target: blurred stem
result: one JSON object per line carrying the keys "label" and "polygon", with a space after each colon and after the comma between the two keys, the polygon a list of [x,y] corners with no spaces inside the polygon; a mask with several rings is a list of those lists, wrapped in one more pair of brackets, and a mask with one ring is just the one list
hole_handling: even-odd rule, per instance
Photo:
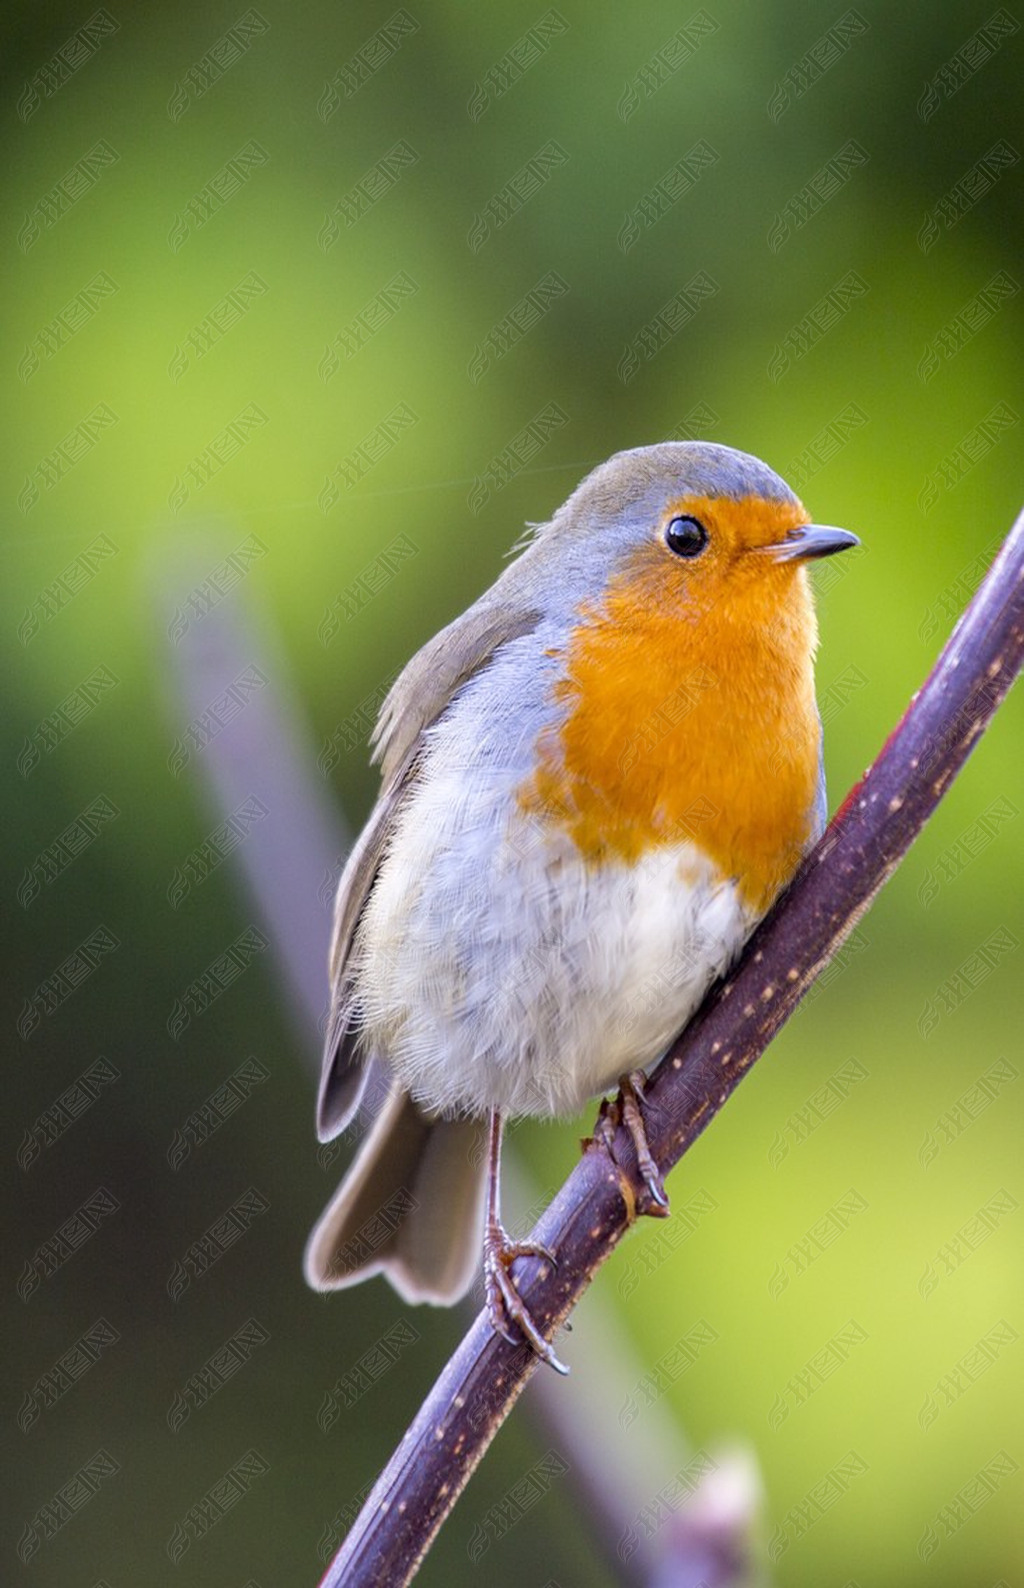
{"label": "blurred stem", "polygon": [[[929,677],[864,778],[854,787],[786,893],[753,935],[728,983],[718,983],[661,1063],[647,1088],[646,1120],[650,1146],[664,1174],[692,1145],[789,1016],[896,868],[970,753],[1014,680],[1024,657],[1024,517],[1022,513]],[[407,1584],[539,1361],[529,1348],[510,1345],[493,1331],[482,1312],[441,1374],[323,1578],[322,1588]],[[615,1138],[615,1163],[603,1149],[588,1149],[531,1235],[554,1251],[558,1267],[527,1258],[517,1268],[517,1287],[544,1336],[552,1338],[634,1219],[642,1187],[629,1134],[620,1127]]]}

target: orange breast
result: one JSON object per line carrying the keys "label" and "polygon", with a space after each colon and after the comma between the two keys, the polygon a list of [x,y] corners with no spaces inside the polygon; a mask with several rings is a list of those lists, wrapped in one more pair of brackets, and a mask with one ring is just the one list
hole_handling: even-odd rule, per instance
{"label": "orange breast", "polygon": [[556,692],[569,706],[564,726],[541,736],[537,772],[520,791],[520,805],[531,814],[561,823],[589,862],[636,858],[651,847],[691,840],[739,887],[745,903],[760,914],[790,878],[808,841],[818,776],[820,731],[813,691],[814,612],[805,570],[759,558],[755,575],[730,580],[728,569],[698,589],[684,569],[667,566],[662,548],[644,547],[633,569],[610,591],[600,609],[585,611],[564,656],[565,675]]}

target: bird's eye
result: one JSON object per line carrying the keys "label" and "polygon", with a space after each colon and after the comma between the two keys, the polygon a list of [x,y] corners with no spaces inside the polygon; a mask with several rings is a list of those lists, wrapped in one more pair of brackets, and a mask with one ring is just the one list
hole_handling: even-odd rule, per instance
{"label": "bird's eye", "polygon": [[708,544],[709,536],[703,525],[695,517],[674,517],[669,523],[665,532],[665,539],[669,548],[678,556],[691,559],[699,555]]}

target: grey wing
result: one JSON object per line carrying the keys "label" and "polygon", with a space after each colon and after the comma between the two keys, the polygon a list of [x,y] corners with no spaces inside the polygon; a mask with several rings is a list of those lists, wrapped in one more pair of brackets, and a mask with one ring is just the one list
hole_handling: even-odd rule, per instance
{"label": "grey wing", "polygon": [[384,854],[405,785],[403,780],[381,796],[367,824],[350,853],[338,889],[329,962],[331,996],[317,1109],[317,1130],[320,1141],[329,1141],[345,1128],[358,1104],[363,1080],[363,1056],[358,1051],[359,1029],[355,1014],[352,985],[347,970],[354,935]]}
{"label": "grey wing", "polygon": [[420,649],[401,673],[384,701],[373,737],[375,759],[381,760],[384,782],[395,776],[411,755],[425,727],[437,719],[459,689],[504,644],[536,627],[541,615],[531,604],[516,603],[511,594],[509,574],[521,574],[528,563],[523,557],[486,595]]}
{"label": "grey wing", "polygon": [[361,1049],[358,1017],[349,965],[354,936],[385,854],[401,806],[414,786],[424,730],[440,717],[461,686],[485,665],[502,645],[536,627],[540,613],[497,597],[502,582],[421,649],[400,674],[384,702],[374,736],[375,754],[382,762],[384,785],[378,802],[349,857],[338,888],[329,965],[331,1006],[327,1027],[317,1115],[318,1136],[326,1142],[345,1128],[358,1104],[367,1056]]}

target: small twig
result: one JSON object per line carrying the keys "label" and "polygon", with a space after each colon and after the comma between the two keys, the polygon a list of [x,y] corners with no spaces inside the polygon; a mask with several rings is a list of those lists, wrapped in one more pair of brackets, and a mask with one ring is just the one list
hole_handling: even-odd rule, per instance
{"label": "small twig", "polygon": [[[702,1132],[793,1010],[896,867],[953,780],[1011,685],[1024,659],[1024,517],[1022,513],[926,683],[862,781],[853,789],[789,889],[751,939],[730,981],[716,986],[654,1074],[646,1093],[648,1138],[662,1172],[672,1167]],[[539,1361],[530,1349],[506,1344],[481,1313],[450,1360],[383,1473],[323,1579],[322,1588],[406,1584]],[[532,1234],[558,1257],[556,1271],[541,1261],[525,1260],[517,1268],[517,1287],[544,1335],[553,1336],[633,1220],[640,1184],[629,1134],[620,1127],[614,1144],[621,1172],[603,1150],[587,1150]]]}

